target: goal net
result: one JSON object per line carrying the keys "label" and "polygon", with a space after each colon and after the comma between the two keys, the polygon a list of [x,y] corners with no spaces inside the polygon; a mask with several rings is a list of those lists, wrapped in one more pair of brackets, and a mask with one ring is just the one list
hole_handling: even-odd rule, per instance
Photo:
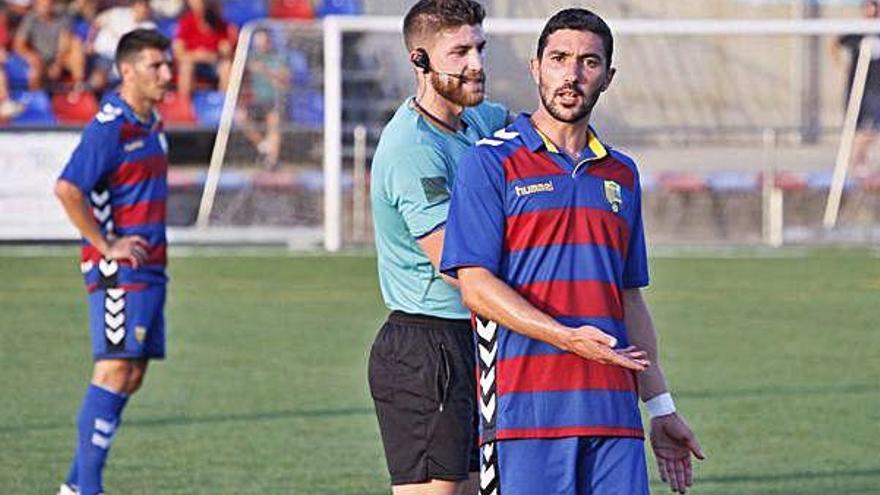
{"label": "goal net", "polygon": [[[645,199],[645,222],[653,243],[722,244],[843,241],[868,242],[878,239],[878,180],[872,176],[844,181],[838,228],[830,235],[820,228],[844,120],[847,54],[833,58],[831,48],[843,33],[878,33],[880,26],[862,21],[734,21],[610,19],[615,35],[614,65],[619,69],[611,88],[602,96],[591,121],[603,140],[632,154],[640,165]],[[197,232],[229,232],[255,240],[282,240],[291,245],[333,249],[372,242],[368,198],[368,164],[383,126],[400,103],[413,92],[413,74],[400,35],[400,17],[328,17],[323,23],[263,22],[247,25],[242,32],[210,168],[200,200]],[[527,69],[543,19],[490,19],[486,21],[488,95],[505,104],[514,112],[534,110],[538,99]]]}

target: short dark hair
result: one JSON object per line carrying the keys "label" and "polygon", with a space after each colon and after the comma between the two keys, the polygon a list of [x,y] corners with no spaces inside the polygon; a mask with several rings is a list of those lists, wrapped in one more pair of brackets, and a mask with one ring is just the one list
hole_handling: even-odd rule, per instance
{"label": "short dark hair", "polygon": [[153,48],[162,51],[168,50],[171,41],[155,29],[136,29],[124,35],[123,35],[118,44],[115,56],[115,61],[117,66],[123,62],[129,60],[140,53],[143,49]]}
{"label": "short dark hair", "polygon": [[417,44],[427,37],[431,33],[437,33],[444,30],[465,25],[481,25],[485,16],[485,11],[481,4],[473,0],[419,0],[407,13],[404,19],[403,33],[406,46],[409,51],[418,48]]}
{"label": "short dark hair", "polygon": [[591,32],[599,36],[602,40],[606,57],[606,66],[610,68],[613,54],[613,36],[609,27],[602,18],[587,9],[579,8],[569,8],[558,12],[548,20],[538,40],[537,55],[539,61],[543,55],[549,36],[558,30],[569,29],[573,30]]}

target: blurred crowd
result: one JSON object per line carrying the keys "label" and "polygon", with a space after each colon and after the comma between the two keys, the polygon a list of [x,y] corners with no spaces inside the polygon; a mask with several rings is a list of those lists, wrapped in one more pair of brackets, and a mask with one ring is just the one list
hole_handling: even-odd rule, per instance
{"label": "blurred crowd", "polygon": [[360,2],[354,0],[90,0],[0,0],[0,123],[13,121],[37,101],[43,101],[63,121],[66,115],[70,121],[86,121],[92,117],[103,94],[119,83],[113,61],[117,43],[123,34],[140,27],[157,29],[173,40],[175,90],[169,99],[175,106],[171,113],[191,113],[193,92],[202,89],[225,91],[229,78],[238,30],[248,21],[264,18],[308,19],[329,14],[358,14],[361,10]]}

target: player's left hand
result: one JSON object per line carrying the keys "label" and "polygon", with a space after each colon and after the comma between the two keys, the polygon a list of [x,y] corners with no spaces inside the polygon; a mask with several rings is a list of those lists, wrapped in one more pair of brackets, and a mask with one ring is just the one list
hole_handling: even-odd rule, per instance
{"label": "player's left hand", "polygon": [[684,494],[693,482],[693,473],[691,461],[691,453],[699,460],[706,459],[695,435],[683,418],[676,413],[656,417],[651,420],[650,440],[658,466],[659,473],[662,481],[668,484],[673,492]]}

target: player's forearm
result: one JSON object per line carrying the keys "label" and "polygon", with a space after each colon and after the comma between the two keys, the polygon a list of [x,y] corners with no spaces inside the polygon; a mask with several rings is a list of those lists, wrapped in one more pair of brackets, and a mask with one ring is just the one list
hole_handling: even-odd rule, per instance
{"label": "player's forearm", "polygon": [[668,391],[666,379],[659,361],[658,342],[657,336],[649,310],[639,289],[625,289],[623,293],[624,311],[624,317],[629,343],[647,353],[647,358],[652,364],[648,369],[636,375],[639,385],[639,392],[642,400],[646,400]]}
{"label": "player's forearm", "polygon": [[84,238],[103,254],[107,252],[108,248],[108,243],[95,220],[85,197],[77,187],[64,179],[59,179],[56,184],[55,189],[55,193],[61,203],[71,222]]}
{"label": "player's forearm", "polygon": [[518,333],[546,342],[559,348],[567,350],[566,336],[569,330],[553,318],[535,307],[512,288],[487,270],[479,267],[469,267],[458,270],[464,304],[479,315],[494,321]]}
{"label": "player's forearm", "polygon": [[[445,230],[440,228],[428,235],[423,237],[416,242],[428,258],[435,269],[439,272],[445,234]],[[441,277],[446,283],[455,287],[461,287],[458,280],[441,273]]]}

